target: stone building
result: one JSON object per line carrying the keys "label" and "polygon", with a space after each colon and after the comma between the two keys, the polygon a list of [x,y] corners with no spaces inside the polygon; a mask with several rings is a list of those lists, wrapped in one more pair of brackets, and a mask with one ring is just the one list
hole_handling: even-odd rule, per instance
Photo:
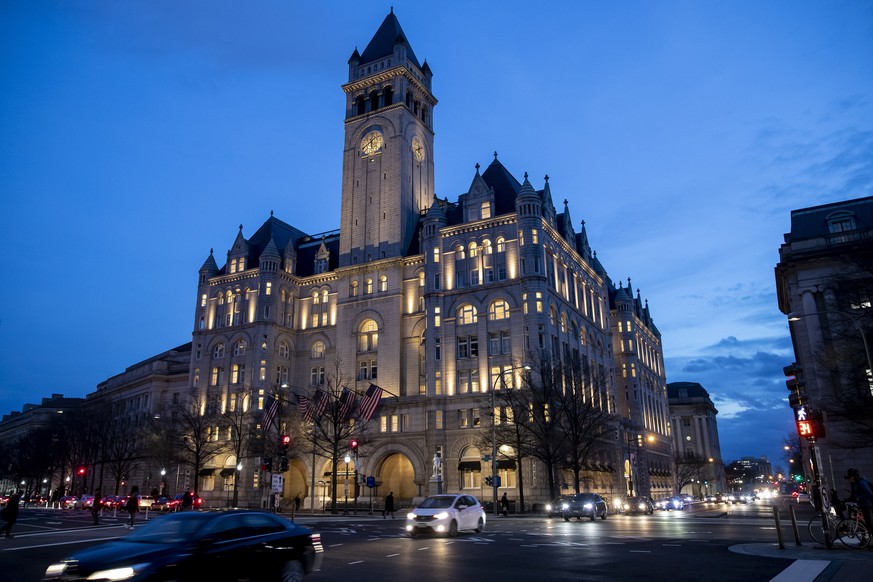
{"label": "stone building", "polygon": [[668,400],[672,428],[673,448],[676,452],[678,473],[685,473],[694,481],[683,486],[683,492],[698,498],[707,494],[727,492],[724,465],[721,453],[716,416],[718,412],[708,393],[701,384],[692,382],[672,382],[667,385]]}
{"label": "stone building", "polygon": [[[854,467],[869,475],[873,474],[873,448],[870,437],[873,432],[873,383],[870,340],[873,327],[873,197],[866,197],[791,211],[791,228],[779,250],[780,258],[775,270],[779,309],[787,316],[796,360],[796,367],[787,366],[786,373],[795,373],[793,406],[819,412],[824,433],[817,436],[821,472],[829,485],[841,490],[845,488],[843,476],[847,468]],[[805,438],[801,438],[804,465],[809,479],[809,448]]]}
{"label": "stone building", "polygon": [[[491,490],[482,483],[491,470],[478,446],[480,433],[491,425],[489,392],[517,380],[519,366],[531,352],[580,357],[609,377],[597,396],[603,408],[624,418],[620,430],[585,467],[585,487],[610,495],[626,494],[626,473],[640,472],[645,494],[672,489],[672,451],[660,335],[638,293],[614,285],[590,247],[584,226],[574,229],[567,200],[556,210],[547,176],[536,189],[526,174],[520,182],[496,158],[481,172],[477,163],[469,188],[454,201],[434,197],[433,123],[436,107],[430,66],[418,59],[392,11],[363,51],[351,54],[346,95],[340,230],[310,235],[271,215],[248,239],[240,229],[221,266],[212,251],[200,269],[189,385],[225,407],[242,393],[251,394],[251,406],[261,408],[272,393],[312,396],[333,375],[341,375],[355,393],[363,394],[372,382],[385,390],[371,433],[361,442],[359,474],[376,477],[376,497],[392,491],[404,504],[429,493],[433,456],[439,452],[444,490],[467,490],[487,499]],[[304,496],[305,505],[330,493],[320,481],[333,470],[328,460],[304,452],[291,459],[284,486],[285,497]],[[500,455],[498,466],[504,491],[517,498],[517,470],[525,471],[525,496],[542,502],[549,494],[542,472],[529,458],[519,467],[510,455]],[[266,491],[258,491],[260,458],[241,462],[240,487],[250,504],[265,504]],[[631,461],[626,443],[641,437],[647,444],[647,451]],[[216,459],[216,468],[234,466],[238,459]],[[210,482],[199,487],[203,497],[210,497]],[[229,484],[214,484],[216,493]]]}

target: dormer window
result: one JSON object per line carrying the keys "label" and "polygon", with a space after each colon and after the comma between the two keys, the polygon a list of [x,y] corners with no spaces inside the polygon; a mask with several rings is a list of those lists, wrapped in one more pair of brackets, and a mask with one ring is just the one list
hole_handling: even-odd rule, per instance
{"label": "dormer window", "polygon": [[854,214],[848,211],[839,211],[833,213],[827,217],[828,229],[830,235],[829,239],[831,243],[839,243],[850,242],[856,239],[855,231],[856,229]]}
{"label": "dormer window", "polygon": [[481,218],[486,219],[491,217],[491,202],[483,202],[481,205]]}
{"label": "dormer window", "polygon": [[327,272],[328,268],[328,260],[325,258],[316,259],[315,270],[316,274],[321,274]]}

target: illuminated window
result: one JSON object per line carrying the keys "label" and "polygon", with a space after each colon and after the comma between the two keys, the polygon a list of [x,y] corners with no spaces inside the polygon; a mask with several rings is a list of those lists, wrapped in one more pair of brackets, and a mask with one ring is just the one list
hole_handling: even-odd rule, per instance
{"label": "illuminated window", "polygon": [[531,232],[531,239],[533,244],[538,244],[538,230],[536,229],[532,229]]}
{"label": "illuminated window", "polygon": [[375,321],[368,319],[361,324],[358,335],[358,351],[360,352],[375,351],[378,347],[378,327]]}
{"label": "illuminated window", "polygon": [[266,381],[266,360],[260,360],[259,371],[259,380],[262,381]]}
{"label": "illuminated window", "polygon": [[353,297],[357,297],[359,293],[359,286],[358,281],[352,281],[350,287],[350,296]]}
{"label": "illuminated window", "polygon": [[440,261],[440,252],[439,248],[434,247],[436,248],[433,248],[433,262],[435,263],[439,263]]}
{"label": "illuminated window", "polygon": [[314,342],[312,346],[311,353],[311,358],[323,358],[325,354],[325,345],[323,341],[319,340]]}
{"label": "illuminated window", "polygon": [[223,358],[225,355],[225,347],[223,343],[219,343],[214,347],[213,354],[213,358]]}
{"label": "illuminated window", "polygon": [[489,306],[488,320],[502,320],[509,317],[509,306],[507,302],[503,300],[496,300]]}
{"label": "illuminated window", "polygon": [[469,246],[469,256],[470,258],[474,258],[478,256],[478,246],[476,242],[471,242]]}
{"label": "illuminated window", "polygon": [[463,325],[472,324],[477,322],[477,312],[474,306],[470,304],[465,304],[459,307],[457,316],[459,324]]}
{"label": "illuminated window", "polygon": [[486,219],[491,217],[491,206],[490,202],[483,202],[481,205],[481,215],[482,219]]}
{"label": "illuminated window", "polygon": [[271,282],[267,282],[266,285],[266,295],[271,295],[272,289],[272,284]]}
{"label": "illuminated window", "polygon": [[219,367],[213,367],[211,375],[211,386],[218,386],[222,384],[223,380],[223,368]]}
{"label": "illuminated window", "polygon": [[440,307],[434,307],[434,327],[438,328],[441,324],[441,322]]}
{"label": "illuminated window", "polygon": [[383,292],[387,291],[388,287],[387,282],[387,276],[382,276],[380,277],[379,282],[379,292]]}
{"label": "illuminated window", "polygon": [[434,418],[435,422],[435,429],[440,430],[444,428],[443,414],[443,410],[436,410]]}
{"label": "illuminated window", "polygon": [[234,364],[232,367],[232,373],[231,384],[240,384],[244,382],[245,376],[245,364]]}
{"label": "illuminated window", "polygon": [[246,341],[241,339],[234,343],[233,356],[238,356],[245,355],[246,347]]}
{"label": "illuminated window", "polygon": [[365,294],[372,294],[373,292],[373,280],[369,278],[365,280]]}
{"label": "illuminated window", "polygon": [[498,237],[496,240],[496,250],[498,253],[502,253],[506,251],[506,246],[505,239],[502,237]]}
{"label": "illuminated window", "polygon": [[207,303],[207,295],[205,294],[204,293],[201,297],[201,307],[205,307]]}

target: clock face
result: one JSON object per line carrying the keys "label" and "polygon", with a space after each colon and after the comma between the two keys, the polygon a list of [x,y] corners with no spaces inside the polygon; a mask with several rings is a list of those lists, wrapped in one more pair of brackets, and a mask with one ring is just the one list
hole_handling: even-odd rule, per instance
{"label": "clock face", "polygon": [[412,143],[412,149],[416,160],[420,162],[424,160],[424,146],[421,140],[418,136],[414,136]]}
{"label": "clock face", "polygon": [[366,155],[371,155],[377,153],[381,148],[383,144],[383,139],[381,134],[377,131],[371,131],[364,136],[361,145],[362,152]]}

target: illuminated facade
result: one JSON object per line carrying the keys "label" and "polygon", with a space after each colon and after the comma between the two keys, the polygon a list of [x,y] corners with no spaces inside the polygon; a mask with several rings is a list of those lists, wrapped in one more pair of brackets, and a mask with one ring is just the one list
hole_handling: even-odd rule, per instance
{"label": "illuminated facade", "polygon": [[[602,406],[625,418],[621,426],[629,434],[646,435],[647,447],[633,457],[647,495],[671,490],[671,444],[660,336],[645,306],[621,287],[616,289],[589,246],[584,227],[575,231],[566,200],[560,212],[554,206],[547,176],[539,190],[526,177],[520,183],[496,158],[481,172],[477,164],[469,189],[452,202],[434,197],[433,122],[437,101],[432,92],[432,71],[418,60],[392,11],[363,52],[350,57],[346,97],[340,230],[310,235],[272,216],[248,239],[240,230],[221,267],[211,252],[199,272],[189,384],[223,407],[251,392],[250,406],[261,409],[265,397],[286,384],[290,393],[313,393],[333,374],[340,373],[359,394],[373,382],[386,389],[373,429],[361,444],[361,473],[378,478],[377,497],[392,489],[402,502],[427,494],[433,455],[441,452],[445,490],[465,490],[487,499],[484,478],[491,466],[484,462],[478,433],[491,426],[489,391],[530,353],[539,352],[561,357],[580,356],[609,377],[602,389]],[[583,478],[586,488],[611,496],[626,494],[622,468],[631,460],[620,438],[610,439],[589,464]],[[225,495],[219,475],[241,462],[240,486],[249,505],[263,504],[266,493],[256,487],[260,460],[227,458],[217,459],[199,489],[204,497]],[[305,454],[293,459],[285,481],[285,497],[325,495],[309,486],[313,469],[320,480],[331,468]],[[526,499],[542,502],[548,497],[547,480],[532,460],[524,460]],[[517,464],[502,457],[499,466],[505,491],[517,498]]]}

